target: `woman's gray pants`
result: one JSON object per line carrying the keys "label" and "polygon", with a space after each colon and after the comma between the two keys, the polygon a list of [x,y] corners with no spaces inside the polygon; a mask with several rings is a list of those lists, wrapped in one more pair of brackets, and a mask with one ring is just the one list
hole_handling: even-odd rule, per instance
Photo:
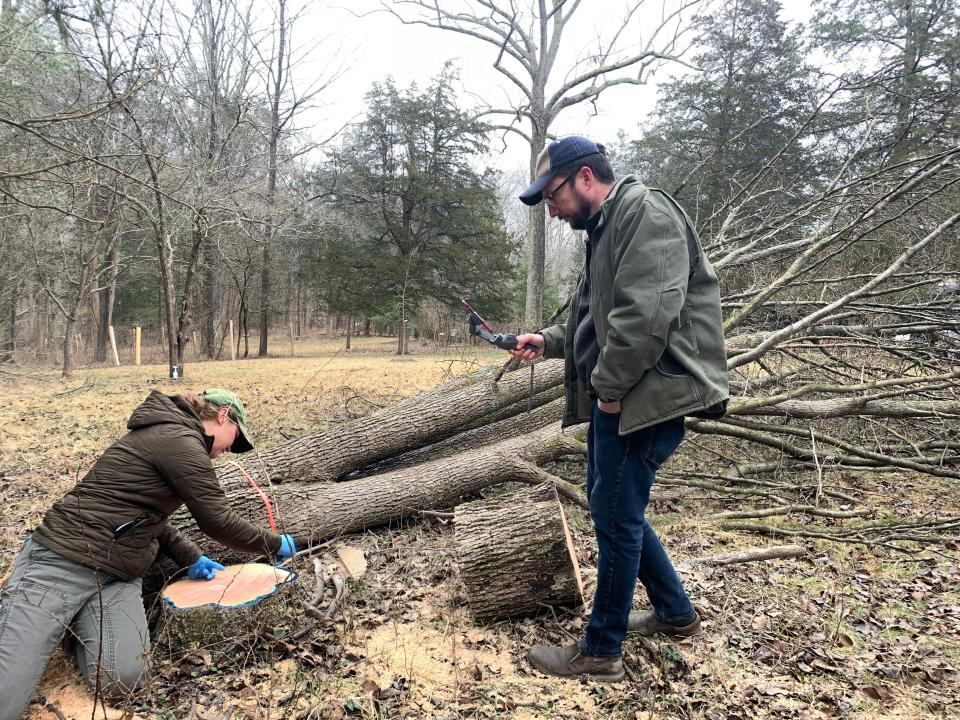
{"label": "woman's gray pants", "polygon": [[67,644],[89,686],[109,698],[123,697],[141,687],[147,678],[149,638],[139,579],[126,581],[71,561],[38,543],[28,540],[17,557],[11,576],[0,593],[0,720],[18,720],[24,712],[53,651],[67,633]]}

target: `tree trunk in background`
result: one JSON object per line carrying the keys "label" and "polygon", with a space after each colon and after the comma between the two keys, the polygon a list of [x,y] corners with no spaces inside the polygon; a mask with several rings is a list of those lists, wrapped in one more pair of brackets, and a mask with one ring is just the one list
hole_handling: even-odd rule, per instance
{"label": "tree trunk in background", "polygon": [[[248,322],[249,312],[245,300],[242,299],[240,307],[240,316],[238,332],[242,335],[244,349],[242,355],[243,358],[249,358],[249,329]],[[240,336],[238,336],[237,343],[237,355],[241,357],[239,350]]]}
{"label": "tree trunk in background", "polygon": [[76,320],[70,317],[66,318],[63,345],[63,356],[62,377],[67,378],[72,376],[74,364],[75,336],[76,324]]}
{"label": "tree trunk in background", "polygon": [[19,280],[13,271],[5,284],[0,289],[0,300],[6,300],[6,308],[0,301],[0,311],[5,310],[3,320],[6,324],[6,330],[3,334],[3,341],[0,347],[0,363],[13,361],[16,347],[16,330],[17,308],[19,293]]}
{"label": "tree trunk in background", "polygon": [[286,59],[286,0],[278,0],[278,24],[279,28],[276,72],[271,100],[271,129],[269,137],[269,164],[267,178],[267,203],[271,213],[267,220],[264,232],[264,242],[262,254],[260,318],[260,330],[258,356],[267,356],[269,331],[271,282],[270,275],[271,245],[275,238],[275,220],[272,214],[275,201],[278,170],[277,163],[278,146],[282,128],[280,114],[281,95],[284,82],[284,72]]}
{"label": "tree trunk in background", "polygon": [[115,302],[117,281],[119,268],[119,248],[118,243],[114,243],[110,250],[105,261],[107,269],[106,277],[107,281],[106,286],[99,291],[97,300],[99,309],[98,316],[97,340],[94,361],[103,362],[107,360],[109,343],[108,329],[113,324],[112,315]]}
{"label": "tree trunk in background", "polygon": [[215,322],[219,313],[218,294],[216,279],[216,269],[217,249],[211,233],[208,232],[204,240],[203,250],[204,264],[204,281],[203,294],[204,298],[203,341],[204,351],[207,357],[212,358],[216,355],[217,345],[215,341],[216,327]]}
{"label": "tree trunk in background", "polygon": [[34,299],[39,309],[37,313],[35,326],[36,334],[35,340],[36,356],[40,358],[46,349],[48,334],[48,323],[49,319],[48,308],[48,299],[45,292],[41,291],[35,295]]}
{"label": "tree trunk in background", "polygon": [[898,86],[896,122],[893,133],[891,159],[895,162],[904,161],[909,154],[909,136],[915,101],[912,85],[919,59],[919,46],[922,40],[923,26],[913,0],[901,0],[894,5],[902,13],[901,18],[904,28],[904,35],[901,53],[901,71],[896,81]]}
{"label": "tree trunk in background", "polygon": [[268,352],[268,346],[270,311],[270,304],[269,300],[271,287],[269,264],[270,264],[270,233],[267,233],[263,247],[261,259],[262,263],[261,280],[261,288],[258,356],[265,357]]}
{"label": "tree trunk in background", "polygon": [[[544,206],[542,203],[528,209],[527,245],[526,252],[528,267],[524,317],[527,331],[540,330],[543,317],[543,309],[546,221]],[[535,122],[530,146],[530,181],[536,177],[536,164],[537,158],[546,141],[546,133]],[[541,89],[540,104],[542,110],[543,98]]]}
{"label": "tree trunk in background", "polygon": [[351,342],[353,326],[353,316],[348,314],[346,322],[346,338],[345,349],[350,351],[351,347]]}
{"label": "tree trunk in background", "polygon": [[201,250],[209,233],[209,228],[203,210],[196,212],[194,218],[193,235],[191,248],[186,270],[182,291],[180,308],[177,317],[176,343],[177,357],[177,364],[179,368],[179,377],[183,378],[187,344],[191,341],[191,312],[195,279],[200,258]]}
{"label": "tree trunk in background", "polygon": [[303,319],[304,315],[303,298],[303,280],[298,272],[297,278],[296,299],[296,322],[295,324],[296,334],[299,339],[303,334]]}

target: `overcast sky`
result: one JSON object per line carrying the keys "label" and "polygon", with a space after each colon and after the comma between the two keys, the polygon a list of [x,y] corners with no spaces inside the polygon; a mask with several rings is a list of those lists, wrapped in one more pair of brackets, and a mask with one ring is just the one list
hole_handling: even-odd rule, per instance
{"label": "overcast sky", "polygon": [[[332,68],[344,66],[343,74],[322,96],[322,105],[311,110],[301,119],[301,124],[313,125],[312,135],[319,139],[330,135],[352,119],[361,119],[365,110],[364,95],[374,82],[392,76],[401,89],[414,82],[423,88],[440,72],[445,61],[451,58],[460,69],[463,107],[477,105],[478,98],[505,105],[518,92],[492,65],[496,53],[493,46],[458,33],[405,25],[385,12],[356,16],[379,7],[377,0],[355,0],[348,11],[339,3],[323,2],[310,4],[295,30],[294,45],[306,46],[328,37],[312,51],[297,73],[298,85],[328,74]],[[602,95],[596,109],[586,104],[566,109],[550,128],[554,134],[583,133],[599,141],[611,142],[620,128],[632,136],[638,136],[644,120],[656,101],[656,83],[683,69],[675,66],[661,69],[648,85],[613,88]],[[570,51],[582,52],[617,19],[630,0],[583,0],[573,22],[565,30],[564,41]],[[501,155],[502,145],[494,141],[495,156],[490,159],[503,171],[526,168],[526,150],[521,140],[512,134],[507,149]],[[788,21],[807,21],[813,11],[808,0],[785,0],[781,17]],[[637,33],[646,32],[654,18],[638,17]],[[651,8],[660,8],[659,0],[647,0]],[[566,69],[561,61],[557,68]]]}

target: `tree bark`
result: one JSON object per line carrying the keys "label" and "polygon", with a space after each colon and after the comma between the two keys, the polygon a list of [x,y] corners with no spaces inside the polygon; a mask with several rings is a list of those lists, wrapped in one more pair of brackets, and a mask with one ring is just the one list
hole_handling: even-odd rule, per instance
{"label": "tree bark", "polygon": [[[538,464],[567,451],[566,446],[554,442],[560,428],[554,424],[525,435],[462,453],[452,458],[442,458],[411,467],[343,482],[314,481],[267,486],[266,482],[258,483],[272,499],[273,509],[282,532],[292,534],[300,547],[340,535],[386,524],[415,514],[422,510],[439,510],[451,507],[461,498],[487,487],[513,481],[537,484],[550,480],[556,483],[562,496],[583,503],[580,490],[538,468]],[[220,476],[230,506],[244,518],[266,528],[267,520],[264,504],[233,467],[231,472],[221,471]],[[180,510],[171,519],[189,537],[206,548],[214,542],[202,534],[186,510]],[[214,547],[216,555],[231,556],[226,548]]]}
{"label": "tree bark", "polygon": [[218,291],[216,273],[217,249],[211,233],[207,232],[204,238],[203,248],[204,268],[205,277],[203,290],[204,296],[203,341],[205,354],[209,358],[214,358],[217,350],[217,345],[215,340],[216,330],[215,322],[219,314]]}
{"label": "tree bark", "polygon": [[[404,452],[425,446],[450,436],[454,431],[516,402],[518,395],[528,391],[529,377],[525,371],[508,374],[498,383],[491,382],[484,373],[464,380],[456,380],[432,391],[409,398],[396,405],[325,431],[284,442],[259,453],[249,469],[258,483],[304,481],[332,481],[371,464]],[[539,392],[562,382],[563,362],[554,360],[539,363],[533,390]],[[239,471],[228,466],[219,472],[222,479],[241,477]]]}
{"label": "tree bark", "polygon": [[549,482],[520,491],[502,497],[465,503],[457,506],[455,516],[458,563],[474,617],[481,620],[513,617],[538,611],[545,606],[560,605],[578,607],[584,604],[583,586],[575,551],[565,517],[554,486]]}

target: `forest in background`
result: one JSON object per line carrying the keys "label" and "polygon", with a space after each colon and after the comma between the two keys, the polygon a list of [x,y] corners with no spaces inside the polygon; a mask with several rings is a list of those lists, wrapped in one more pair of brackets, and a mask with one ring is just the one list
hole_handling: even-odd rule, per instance
{"label": "forest in background", "polygon": [[792,328],[785,338],[858,329],[880,338],[926,338],[953,353],[957,338],[958,43],[955,0],[824,0],[806,27],[782,22],[779,3],[754,0],[628,5],[621,30],[589,47],[569,26],[597,9],[559,0],[516,6],[492,2],[385,2],[399,23],[425,24],[484,45],[518,99],[508,108],[463,97],[456,67],[439,59],[436,77],[403,89],[386,76],[368,90],[366,114],[331,137],[317,138],[303,118],[312,104],[336,102],[337,84],[349,77],[349,67],[332,67],[327,75],[298,87],[293,70],[311,48],[298,42],[311,31],[288,0],[264,3],[205,0],[190,2],[2,1],[0,36],[0,355],[5,361],[38,357],[59,363],[69,376],[78,344],[107,359],[107,328],[141,326],[164,344],[169,363],[183,368],[194,336],[204,357],[223,357],[227,321],[234,321],[239,355],[267,355],[272,327],[303,333],[322,325],[397,335],[400,354],[412,332],[433,340],[461,329],[460,296],[511,328],[536,326],[567,295],[582,259],[579,242],[557,226],[544,231],[542,206],[517,220],[515,179],[503,172],[491,147],[502,133],[517,133],[538,153],[557,115],[575,103],[603,103],[603,91],[617,85],[642,83],[684,64],[689,70],[661,83],[656,108],[641,137],[606,138],[617,168],[673,193],[697,223],[706,250],[721,274],[727,330],[734,347],[748,347],[750,335]]}

